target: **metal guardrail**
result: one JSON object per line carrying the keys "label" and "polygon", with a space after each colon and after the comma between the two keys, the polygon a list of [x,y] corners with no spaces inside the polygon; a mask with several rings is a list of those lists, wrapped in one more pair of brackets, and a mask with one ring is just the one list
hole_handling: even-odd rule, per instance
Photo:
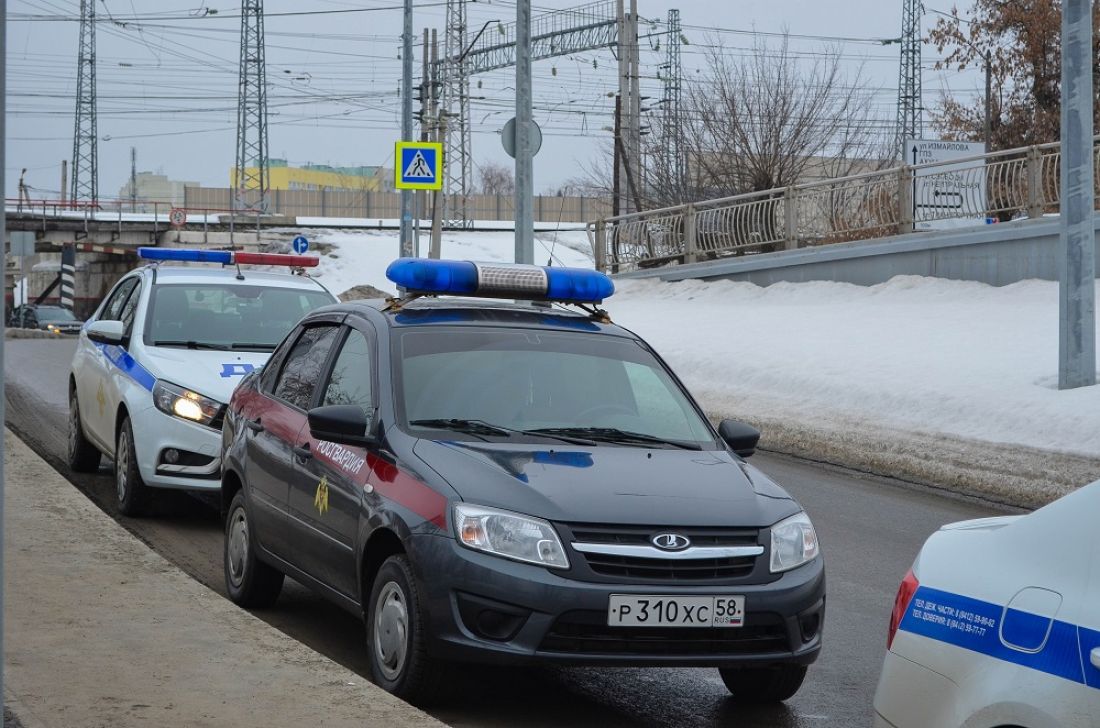
{"label": "metal guardrail", "polygon": [[[959,226],[1057,213],[1059,204],[1060,144],[1051,143],[932,163],[908,166],[606,218],[587,223],[598,270],[620,272],[675,263],[690,263],[725,256],[850,242],[933,228],[951,219]],[[1094,163],[1100,166],[1100,135],[1094,139]]]}

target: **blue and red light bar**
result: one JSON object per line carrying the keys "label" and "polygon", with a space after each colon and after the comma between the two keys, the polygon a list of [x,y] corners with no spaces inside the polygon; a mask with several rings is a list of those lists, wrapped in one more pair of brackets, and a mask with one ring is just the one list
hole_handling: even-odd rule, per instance
{"label": "blue and red light bar", "polygon": [[410,293],[556,301],[575,303],[598,303],[614,294],[614,284],[608,276],[595,270],[575,268],[559,268],[514,264],[477,263],[466,261],[440,260],[417,258],[399,258],[389,265],[386,272],[387,278]]}
{"label": "blue and red light bar", "polygon": [[139,247],[137,252],[140,259],[159,261],[195,262],[217,263],[225,265],[242,264],[284,266],[300,268],[318,266],[319,258],[312,256],[303,256],[292,254],[253,253],[237,251],[148,247]]}

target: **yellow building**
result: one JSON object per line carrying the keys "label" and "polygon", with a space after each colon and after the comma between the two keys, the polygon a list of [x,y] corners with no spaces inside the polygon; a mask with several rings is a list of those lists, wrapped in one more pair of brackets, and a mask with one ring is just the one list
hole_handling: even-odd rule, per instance
{"label": "yellow building", "polygon": [[[393,176],[392,170],[375,166],[337,167],[322,165],[307,164],[301,167],[292,167],[284,159],[270,159],[269,164],[269,186],[271,190],[332,190],[377,191],[382,190],[384,181],[391,181]],[[230,168],[230,186],[236,188],[236,168]],[[257,175],[256,168],[247,168],[246,175]]]}

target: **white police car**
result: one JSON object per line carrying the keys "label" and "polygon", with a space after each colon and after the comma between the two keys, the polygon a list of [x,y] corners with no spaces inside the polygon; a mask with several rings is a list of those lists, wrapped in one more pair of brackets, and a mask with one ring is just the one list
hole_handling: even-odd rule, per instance
{"label": "white police car", "polygon": [[981,519],[947,525],[929,538],[900,587],[890,621],[887,652],[875,699],[876,725],[880,728],[1055,728],[1095,728],[1100,725],[1100,527],[1100,484],[1099,480],[1028,515]]}
{"label": "white police car", "polygon": [[[124,275],[81,330],[68,384],[70,405],[68,463],[76,471],[94,471],[103,453],[114,460],[119,511],[127,515],[139,515],[149,487],[216,491],[220,489],[220,431],[225,405],[241,377],[264,363],[272,351],[305,313],[338,300],[315,280],[301,274],[242,271],[240,264],[287,265],[299,269],[318,264],[314,257],[222,251],[140,248],[138,256],[155,262]],[[159,261],[217,262],[230,267],[164,267]]]}

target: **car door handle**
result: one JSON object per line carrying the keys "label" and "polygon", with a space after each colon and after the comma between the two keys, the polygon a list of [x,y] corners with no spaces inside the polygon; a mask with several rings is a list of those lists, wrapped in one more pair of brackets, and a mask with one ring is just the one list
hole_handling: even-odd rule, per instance
{"label": "car door handle", "polygon": [[250,430],[255,433],[259,433],[264,431],[264,427],[261,422],[260,418],[253,420],[245,420],[245,426]]}
{"label": "car door handle", "polygon": [[1095,668],[1100,669],[1100,646],[1091,650],[1090,655],[1090,659],[1091,663]]}
{"label": "car door handle", "polygon": [[293,453],[296,459],[303,462],[311,458],[312,456],[310,445],[307,442],[306,444],[293,448]]}

